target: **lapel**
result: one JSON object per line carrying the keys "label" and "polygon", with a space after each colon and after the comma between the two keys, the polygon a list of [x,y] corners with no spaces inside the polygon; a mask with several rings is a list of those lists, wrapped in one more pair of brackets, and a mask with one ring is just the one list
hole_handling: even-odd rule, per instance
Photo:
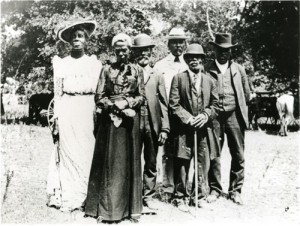
{"label": "lapel", "polygon": [[238,72],[239,72],[237,67],[236,66],[233,62],[230,62],[230,67],[229,65],[230,68],[231,76],[234,78]]}
{"label": "lapel", "polygon": [[146,81],[144,81],[145,86],[153,76],[154,72],[155,71],[151,68],[152,69],[148,72],[149,74],[149,75]]}
{"label": "lapel", "polygon": [[208,105],[207,101],[207,97],[206,99],[205,97],[209,96],[210,92],[210,86],[209,81],[207,76],[203,71],[202,75],[201,90],[201,95],[203,108]]}
{"label": "lapel", "polygon": [[185,102],[186,102],[188,110],[187,108],[187,110],[192,113],[193,113],[193,109],[192,105],[193,107],[192,98],[192,93],[190,77],[188,71],[189,70],[187,70],[182,73],[183,76],[181,78],[182,82],[182,86],[185,90],[184,91],[186,98]]}
{"label": "lapel", "polygon": [[218,80],[218,74],[220,74],[221,73],[214,60],[211,64],[211,66],[209,70],[210,74],[217,80]]}

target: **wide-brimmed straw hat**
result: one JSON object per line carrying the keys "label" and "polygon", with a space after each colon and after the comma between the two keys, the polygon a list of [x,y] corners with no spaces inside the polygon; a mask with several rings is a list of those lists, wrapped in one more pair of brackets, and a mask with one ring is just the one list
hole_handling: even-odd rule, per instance
{"label": "wide-brimmed straw hat", "polygon": [[65,42],[70,42],[71,40],[71,35],[74,30],[78,28],[84,28],[87,33],[88,37],[89,37],[92,35],[96,28],[96,21],[88,20],[87,21],[81,20],[72,20],[74,21],[70,21],[67,26],[66,26],[60,30],[59,29],[58,35],[59,39]]}
{"label": "wide-brimmed straw hat", "polygon": [[153,43],[151,37],[148,35],[143,33],[141,34],[140,34],[134,37],[133,41],[132,48],[135,48],[148,47],[152,48],[156,45],[154,44]]}
{"label": "wide-brimmed straw hat", "polygon": [[205,57],[205,54],[202,46],[199,44],[193,43],[195,44],[191,44],[187,47],[186,51],[183,56],[185,57],[189,55],[202,55],[200,56]]}
{"label": "wide-brimmed straw hat", "polygon": [[230,33],[217,33],[215,36],[215,40],[214,42],[210,41],[209,43],[219,47],[222,48],[230,48],[235,46],[239,44],[235,43],[237,44],[232,44],[232,37]]}
{"label": "wide-brimmed straw hat", "polygon": [[188,38],[185,34],[184,30],[181,28],[172,28],[167,37],[168,40],[177,39],[184,39],[184,40]]}

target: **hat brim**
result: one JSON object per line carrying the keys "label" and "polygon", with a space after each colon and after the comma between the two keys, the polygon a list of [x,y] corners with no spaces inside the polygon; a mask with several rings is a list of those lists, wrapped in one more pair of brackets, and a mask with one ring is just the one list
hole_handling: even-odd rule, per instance
{"label": "hat brim", "polygon": [[73,23],[60,30],[58,34],[58,38],[64,42],[65,42],[69,43],[71,40],[71,31],[75,29],[75,28],[81,26],[79,27],[84,27],[85,31],[86,30],[89,37],[93,34],[96,28],[96,21],[82,21],[84,22],[79,22]]}
{"label": "hat brim", "polygon": [[234,44],[225,43],[223,44],[218,44],[214,42],[211,41],[208,43],[218,47],[223,48],[230,48],[234,47],[238,45],[238,43]]}
{"label": "hat brim", "polygon": [[189,55],[199,55],[203,57],[204,57],[207,55],[203,53],[185,53],[184,52],[183,57],[185,57]]}
{"label": "hat brim", "polygon": [[186,36],[179,36],[173,35],[175,36],[167,36],[168,41],[169,40],[173,40],[176,39],[179,40],[177,39],[184,40],[188,39],[188,37]]}
{"label": "hat brim", "polygon": [[151,45],[132,45],[132,48],[139,48],[148,47],[153,48],[156,46],[153,44],[149,44]]}

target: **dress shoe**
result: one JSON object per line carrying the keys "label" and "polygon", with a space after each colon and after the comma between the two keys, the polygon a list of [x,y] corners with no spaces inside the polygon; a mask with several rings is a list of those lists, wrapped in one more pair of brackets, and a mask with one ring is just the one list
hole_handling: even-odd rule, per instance
{"label": "dress shoe", "polygon": [[174,194],[170,193],[167,192],[163,194],[162,197],[162,201],[167,203],[171,203],[173,196],[173,195]]}
{"label": "dress shoe", "polygon": [[181,199],[177,199],[176,201],[176,205],[179,210],[183,212],[189,212],[189,210],[187,205],[185,201],[186,200]]}
{"label": "dress shoe", "polygon": [[206,200],[208,203],[212,203],[216,201],[219,197],[221,195],[216,191],[214,190],[213,189],[207,197]]}
{"label": "dress shoe", "polygon": [[230,194],[229,197],[233,202],[239,205],[243,205],[243,200],[242,202],[241,194],[237,192],[234,192]]}
{"label": "dress shoe", "polygon": [[159,202],[157,200],[151,199],[147,199],[149,200],[143,200],[143,205],[147,207],[152,210],[158,210],[160,206]]}

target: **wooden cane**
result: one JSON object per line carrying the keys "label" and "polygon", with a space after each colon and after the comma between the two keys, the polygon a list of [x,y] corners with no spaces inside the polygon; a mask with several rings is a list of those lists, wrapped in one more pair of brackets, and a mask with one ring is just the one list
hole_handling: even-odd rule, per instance
{"label": "wooden cane", "polygon": [[197,217],[198,200],[198,170],[197,153],[197,130],[195,130],[194,135],[194,159],[195,163],[194,161],[195,177],[195,216]]}

